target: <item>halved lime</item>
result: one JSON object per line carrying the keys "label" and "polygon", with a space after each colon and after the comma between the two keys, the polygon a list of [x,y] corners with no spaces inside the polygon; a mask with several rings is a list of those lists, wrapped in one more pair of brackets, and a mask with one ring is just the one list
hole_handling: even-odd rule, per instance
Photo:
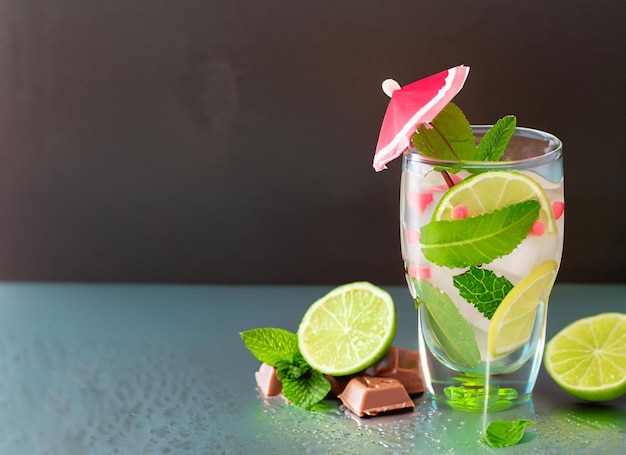
{"label": "halved lime", "polygon": [[467,209],[467,213],[469,217],[491,212],[509,205],[529,200],[536,200],[540,203],[541,209],[539,218],[544,224],[548,233],[554,233],[557,229],[556,221],[551,206],[550,200],[540,185],[531,178],[523,174],[512,171],[490,171],[471,176],[450,188],[443,196],[435,208],[433,215],[433,220],[448,220],[453,219],[453,212],[457,206],[463,206]]}
{"label": "halved lime", "polygon": [[297,333],[300,352],[308,363],[315,369],[325,374],[336,376],[342,376],[359,372],[367,368],[384,356],[394,339],[396,330],[396,319],[395,308],[392,297],[384,290],[368,282],[354,282],[336,288],[312,304],[303,317]]}
{"label": "halved lime", "polygon": [[495,358],[510,353],[520,348],[530,339],[535,322],[537,309],[540,302],[547,302],[556,277],[558,266],[554,259],[542,263],[510,290],[498,307],[491,319],[488,334],[488,350],[490,355]]}
{"label": "halved lime", "polygon": [[626,313],[602,313],[597,315],[581,319],[565,327],[547,343],[544,358],[544,364],[548,373],[561,388],[581,399],[591,401],[604,401],[613,399],[626,394]]}

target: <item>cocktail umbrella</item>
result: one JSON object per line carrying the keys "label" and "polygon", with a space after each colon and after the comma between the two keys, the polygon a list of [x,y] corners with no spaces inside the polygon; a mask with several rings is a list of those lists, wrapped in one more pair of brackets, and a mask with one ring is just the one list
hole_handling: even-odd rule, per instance
{"label": "cocktail umbrella", "polygon": [[391,99],[384,117],[373,162],[373,166],[376,171],[386,170],[386,164],[400,155],[410,147],[411,137],[422,123],[428,125],[462,88],[469,72],[469,67],[461,65],[409,84],[401,88],[398,83],[390,79],[383,82],[383,89]]}

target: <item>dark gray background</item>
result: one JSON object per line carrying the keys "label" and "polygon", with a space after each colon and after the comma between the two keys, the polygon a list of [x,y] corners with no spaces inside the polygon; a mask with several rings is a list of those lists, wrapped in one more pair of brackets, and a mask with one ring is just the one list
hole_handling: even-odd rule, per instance
{"label": "dark gray background", "polygon": [[182,0],[0,0],[0,280],[28,280],[247,283],[339,283],[363,278],[381,284],[403,283],[398,234],[399,160],[377,175],[370,166],[387,99],[380,89],[381,80],[391,76],[403,84],[459,64],[471,65],[469,80],[456,100],[472,123],[490,123],[512,112],[520,125],[548,130],[565,142],[567,230],[560,281],[624,281],[625,257],[625,95],[626,2],[621,0],[586,2],[532,0],[450,1],[442,2],[404,1]]}

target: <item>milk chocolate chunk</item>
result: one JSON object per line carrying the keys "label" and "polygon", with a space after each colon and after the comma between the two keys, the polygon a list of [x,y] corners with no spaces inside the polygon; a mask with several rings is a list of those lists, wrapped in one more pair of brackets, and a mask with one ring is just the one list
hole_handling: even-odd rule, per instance
{"label": "milk chocolate chunk", "polygon": [[282,384],[277,377],[277,369],[265,363],[262,363],[259,369],[255,374],[255,378],[258,386],[263,394],[268,397],[279,395],[282,391]]}
{"label": "milk chocolate chunk", "polygon": [[331,386],[331,389],[328,395],[331,397],[338,397],[338,395],[342,393],[348,383],[353,376],[346,376],[336,377],[325,375],[326,378],[329,382]]}
{"label": "milk chocolate chunk", "polygon": [[395,347],[391,347],[382,359],[367,370],[368,374],[375,376],[395,378],[403,384],[409,394],[415,394],[424,392],[424,388],[423,381],[420,369],[419,354],[417,351]]}
{"label": "milk chocolate chunk", "polygon": [[343,391],[338,397],[346,407],[359,416],[374,416],[392,411],[407,410],[413,410],[416,406],[409,396],[405,388],[397,379],[389,378],[366,376],[352,378]]}

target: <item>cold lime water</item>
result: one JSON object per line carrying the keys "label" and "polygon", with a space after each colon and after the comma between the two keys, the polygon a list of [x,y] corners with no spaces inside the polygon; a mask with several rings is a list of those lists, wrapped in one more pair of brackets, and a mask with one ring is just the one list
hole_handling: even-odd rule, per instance
{"label": "cold lime water", "polygon": [[[528,399],[534,386],[543,352],[548,299],[558,271],[563,247],[564,203],[561,143],[554,135],[518,127],[501,160],[496,162],[480,161],[452,162],[428,158],[413,150],[404,155],[401,183],[401,245],[408,286],[418,308],[421,359],[427,390],[437,403],[443,402],[455,408],[472,411],[499,410],[511,407]],[[479,140],[486,127],[474,127],[474,132]]]}

